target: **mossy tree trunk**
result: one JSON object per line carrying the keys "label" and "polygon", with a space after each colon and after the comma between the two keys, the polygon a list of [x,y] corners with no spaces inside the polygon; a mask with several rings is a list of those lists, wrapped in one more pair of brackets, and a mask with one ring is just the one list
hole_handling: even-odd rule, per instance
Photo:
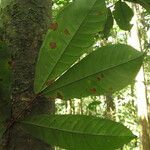
{"label": "mossy tree trunk", "polygon": [[[48,28],[49,24],[51,20],[51,0],[12,0],[10,4],[9,4],[4,12],[4,22],[6,31],[5,38],[9,44],[11,48],[12,52],[12,58],[11,62],[12,66],[12,84],[11,107],[11,114],[9,122],[11,124],[15,118],[17,118],[19,113],[21,118],[35,114],[50,113],[54,111],[54,102],[53,102],[42,96],[37,96],[34,94],[33,87],[35,68],[35,66],[39,50],[45,33]],[[8,130],[4,137],[3,149],[12,150],[48,150],[53,149],[41,141],[32,137],[24,132],[19,125],[14,122]],[[23,111],[26,107],[27,111]],[[32,104],[33,99],[37,99],[33,102]]]}

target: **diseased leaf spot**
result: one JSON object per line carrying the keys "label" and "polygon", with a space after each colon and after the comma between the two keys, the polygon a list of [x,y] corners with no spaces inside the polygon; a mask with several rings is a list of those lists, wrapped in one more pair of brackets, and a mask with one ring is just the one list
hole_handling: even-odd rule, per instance
{"label": "diseased leaf spot", "polygon": [[51,85],[54,81],[55,80],[49,80],[45,83],[47,87],[48,86]]}
{"label": "diseased leaf spot", "polygon": [[56,23],[51,23],[50,25],[50,29],[53,29],[51,30],[56,31],[58,27],[58,24]]}
{"label": "diseased leaf spot", "polygon": [[97,77],[97,80],[100,81],[101,79],[101,77]]}
{"label": "diseased leaf spot", "polygon": [[63,95],[59,92],[57,92],[57,98],[62,99],[63,99]]}
{"label": "diseased leaf spot", "polygon": [[0,78],[0,82],[4,81],[2,80],[4,79]]}
{"label": "diseased leaf spot", "polygon": [[65,35],[70,35],[70,33],[68,29],[65,29],[64,32]]}
{"label": "diseased leaf spot", "polygon": [[99,11],[95,14],[98,15],[102,15],[102,13],[103,12]]}
{"label": "diseased leaf spot", "polygon": [[10,60],[9,59],[8,63],[11,67],[12,64],[12,61]]}
{"label": "diseased leaf spot", "polygon": [[101,75],[95,78],[98,80],[99,81],[100,81],[104,78],[104,74],[102,72]]}
{"label": "diseased leaf spot", "polygon": [[16,65],[15,64],[11,59],[9,61],[8,59],[8,64],[10,68],[12,68]]}
{"label": "diseased leaf spot", "polygon": [[57,46],[55,42],[50,42],[50,47],[51,49],[55,49]]}
{"label": "diseased leaf spot", "polygon": [[92,94],[95,94],[97,90],[95,89],[97,88],[91,88],[90,91]]}

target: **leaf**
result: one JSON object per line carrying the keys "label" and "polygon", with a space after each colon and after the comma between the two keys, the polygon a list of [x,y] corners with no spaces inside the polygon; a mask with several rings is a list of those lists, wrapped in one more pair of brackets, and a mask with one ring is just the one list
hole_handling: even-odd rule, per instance
{"label": "leaf", "polygon": [[130,23],[131,20],[134,14],[131,8],[124,2],[119,1],[115,3],[115,9],[113,13],[115,19],[117,23],[120,28],[120,29],[125,30],[130,30],[132,26]]}
{"label": "leaf", "polygon": [[114,21],[110,8],[108,8],[108,13],[106,22],[104,27],[103,34],[103,38],[108,38],[110,33],[111,28],[112,29],[114,22]]}
{"label": "leaf", "polygon": [[39,116],[34,116],[23,121],[21,121],[21,123],[24,129],[30,134],[37,138],[38,138],[44,141],[49,144],[50,144],[71,150],[113,150],[117,148],[121,147],[135,137],[130,130],[121,124],[119,123],[114,122],[110,120],[89,116],[79,115],[50,115],[52,116],[46,115],[41,115]]}
{"label": "leaf", "polygon": [[61,99],[66,99],[86,97],[90,95],[98,95],[110,93],[120,90],[132,82],[134,79],[139,69],[142,64],[143,58],[144,57],[143,53],[137,51],[133,48],[127,45],[121,44],[117,44],[115,45],[111,45],[99,48],[97,50],[93,52],[82,60],[71,68],[61,77],[53,84],[43,91],[43,94],[55,98],[61,95]]}
{"label": "leaf", "polygon": [[39,53],[38,61],[37,61],[35,78],[34,87],[35,93],[42,91],[46,87],[52,83],[53,83],[55,79],[59,76],[65,71],[74,63],[79,59],[79,57],[87,51],[89,47],[93,45],[95,32],[96,33],[103,30],[104,24],[106,19],[107,11],[104,0],[76,0],[63,9],[56,18],[55,22],[51,24]]}

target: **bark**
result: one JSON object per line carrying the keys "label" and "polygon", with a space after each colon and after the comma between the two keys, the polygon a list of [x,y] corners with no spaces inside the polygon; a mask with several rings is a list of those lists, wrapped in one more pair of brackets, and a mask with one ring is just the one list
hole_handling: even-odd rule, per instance
{"label": "bark", "polygon": [[[11,124],[16,117],[22,112],[19,117],[24,117],[29,116],[34,114],[49,113],[53,112],[54,108],[54,103],[43,96],[38,96],[34,94],[33,89],[34,76],[35,70],[35,66],[39,49],[41,45],[44,34],[48,28],[51,18],[51,0],[13,0],[7,8],[8,9],[4,12],[4,16],[6,32],[5,38],[8,42],[11,48],[12,52],[12,58],[11,62],[12,66],[12,92],[11,101],[12,105],[11,110],[11,118],[8,124]],[[48,150],[52,149],[51,147],[39,140],[34,138],[30,135],[26,134],[20,126],[14,122],[8,129],[6,133],[3,138],[4,142],[3,145],[3,149],[10,150]],[[32,103],[33,99],[36,99],[34,103]],[[27,111],[22,111],[27,107]]]}
{"label": "bark", "polygon": [[115,113],[115,105],[113,97],[114,96],[110,93],[106,95],[106,99],[105,104],[106,102],[106,110],[104,114],[104,116],[110,119],[115,120],[115,115],[114,117]]}

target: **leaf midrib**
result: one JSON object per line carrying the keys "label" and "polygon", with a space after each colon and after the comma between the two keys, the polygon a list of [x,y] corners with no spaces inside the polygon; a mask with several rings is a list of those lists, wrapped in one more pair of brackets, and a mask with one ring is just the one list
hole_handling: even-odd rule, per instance
{"label": "leaf midrib", "polygon": [[24,121],[21,123],[23,123],[27,124],[31,126],[31,125],[39,127],[48,129],[53,130],[57,130],[61,132],[65,132],[73,134],[87,135],[94,136],[102,136],[117,137],[134,137],[134,134],[133,136],[131,135],[132,136],[128,135],[129,136],[125,135],[127,136],[119,135],[113,135],[99,134],[94,134],[90,133],[92,134],[86,132],[86,133],[81,132],[77,131],[76,132],[74,131],[63,129],[57,128],[51,127],[53,126],[50,127],[42,125],[32,123],[30,122]]}
{"label": "leaf midrib", "polygon": [[84,18],[82,22],[81,20],[81,22],[78,29],[77,29],[75,33],[70,40],[70,42],[68,42],[68,43],[64,49],[62,53],[57,62],[57,64],[56,62],[52,70],[51,71],[51,72],[48,76],[48,77],[45,81],[42,86],[42,90],[44,86],[46,81],[49,79],[55,68],[58,63],[62,57],[65,52],[65,51],[69,46],[75,36],[76,36],[82,25],[85,21],[87,17],[91,11],[91,10],[94,6],[97,0],[95,0],[95,1],[91,8],[88,12],[86,16],[85,14],[85,18]]}
{"label": "leaf midrib", "polygon": [[59,87],[57,87],[51,90],[48,90],[45,92],[44,93],[52,92],[56,90],[65,87],[63,86],[67,86],[76,83],[74,82],[78,82],[85,79],[89,77],[97,74],[101,72],[108,71],[106,70],[112,69],[116,67],[118,67],[125,64],[129,62],[131,62],[142,57],[143,56],[145,55],[143,54],[141,55],[137,56],[139,57],[134,58],[122,63],[115,65],[112,66],[99,71],[99,72],[94,73],[86,76],[77,80],[64,85]]}

